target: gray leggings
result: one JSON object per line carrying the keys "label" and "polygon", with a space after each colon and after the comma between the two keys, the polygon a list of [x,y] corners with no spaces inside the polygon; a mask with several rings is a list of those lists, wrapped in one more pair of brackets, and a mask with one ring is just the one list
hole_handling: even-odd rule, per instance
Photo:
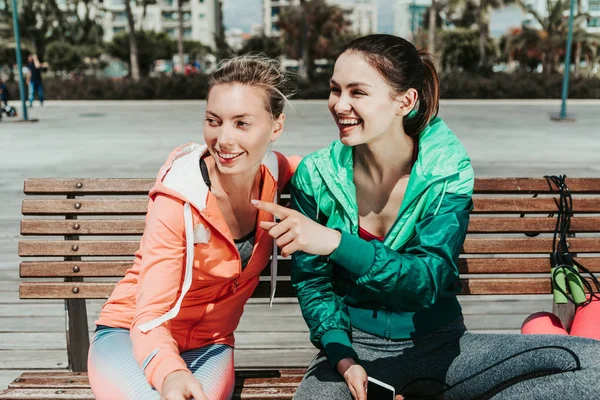
{"label": "gray leggings", "polygon": [[[417,339],[393,341],[380,338],[356,329],[352,330],[352,342],[360,360],[368,375],[395,386],[396,394],[401,394],[407,399],[453,399],[460,400],[483,399],[541,399],[546,400],[559,399],[590,400],[598,398],[600,379],[600,341],[575,337],[547,335],[480,334],[467,332],[461,318],[437,331]],[[320,353],[312,362],[294,398],[300,400],[336,399],[341,400],[352,398],[346,383],[337,371],[333,369],[324,354]]]}

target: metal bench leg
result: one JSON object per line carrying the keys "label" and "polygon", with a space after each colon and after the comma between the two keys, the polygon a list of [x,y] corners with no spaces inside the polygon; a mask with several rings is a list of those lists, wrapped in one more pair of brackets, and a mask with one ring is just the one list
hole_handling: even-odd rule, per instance
{"label": "metal bench leg", "polygon": [[[89,344],[89,335],[87,319],[87,312],[85,299],[72,299],[65,300],[66,318],[67,347],[69,366],[73,372],[87,372],[87,363]],[[70,282],[83,282],[83,278],[66,278],[65,281]]]}
{"label": "metal bench leg", "polygon": [[[65,299],[67,346],[69,368],[74,372],[87,372],[87,364],[89,345],[89,335],[87,318],[86,299]],[[64,282],[83,282],[83,278],[75,277],[66,277]],[[81,261],[81,257],[65,257],[65,261]],[[78,235],[65,236],[65,240],[80,240]],[[69,220],[76,220],[77,216],[65,216]],[[67,198],[74,200],[75,196],[67,196]]]}

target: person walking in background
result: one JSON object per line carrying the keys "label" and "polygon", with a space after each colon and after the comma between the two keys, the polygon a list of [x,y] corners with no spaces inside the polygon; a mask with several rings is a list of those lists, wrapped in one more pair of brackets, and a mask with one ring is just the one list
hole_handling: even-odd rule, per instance
{"label": "person walking in background", "polygon": [[48,64],[46,63],[40,63],[40,62],[36,54],[28,55],[28,62],[27,69],[28,67],[27,81],[29,93],[28,100],[29,98],[29,107],[33,107],[34,95],[37,91],[39,100],[41,106],[43,106],[44,96],[43,84],[42,80],[41,69],[43,68],[47,68]]}

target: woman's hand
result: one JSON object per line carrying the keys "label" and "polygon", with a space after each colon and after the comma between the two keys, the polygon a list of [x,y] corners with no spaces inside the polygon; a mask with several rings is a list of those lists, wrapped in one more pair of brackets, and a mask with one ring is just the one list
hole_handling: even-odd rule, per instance
{"label": "woman's hand", "polygon": [[309,254],[318,255],[328,255],[335,251],[339,245],[341,238],[341,232],[328,228],[310,219],[297,211],[286,208],[273,203],[252,200],[252,203],[259,209],[272,214],[280,220],[280,222],[268,222],[264,221],[260,223],[260,227],[269,233],[276,241],[277,246],[281,248],[281,252],[282,256],[287,257],[297,251],[302,251]]}
{"label": "woman's hand", "polygon": [[168,374],[163,382],[161,393],[161,400],[187,400],[191,399],[198,400],[209,400],[205,394],[202,385],[194,376],[190,371],[184,370],[178,370]]}
{"label": "woman's hand", "polygon": [[368,377],[366,372],[363,367],[358,364],[351,358],[346,358],[339,361],[336,367],[338,371],[344,378],[349,388],[352,395],[355,400],[366,400],[367,398],[366,390],[368,382]]}

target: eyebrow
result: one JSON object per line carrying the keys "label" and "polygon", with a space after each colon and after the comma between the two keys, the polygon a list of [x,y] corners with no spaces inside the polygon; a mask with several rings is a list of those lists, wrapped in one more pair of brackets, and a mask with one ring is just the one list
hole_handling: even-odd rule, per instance
{"label": "eyebrow", "polygon": [[[253,117],[249,114],[240,114],[232,117],[232,119],[239,119],[247,117]],[[209,114],[215,117],[220,118],[216,113],[207,110],[206,113],[207,114]]]}
{"label": "eyebrow", "polygon": [[[358,81],[356,82],[352,82],[347,85],[348,89],[349,88],[360,86],[364,86],[371,87],[370,85],[364,82]],[[333,84],[337,86],[341,86],[335,80],[331,79],[330,80],[330,84]]]}

